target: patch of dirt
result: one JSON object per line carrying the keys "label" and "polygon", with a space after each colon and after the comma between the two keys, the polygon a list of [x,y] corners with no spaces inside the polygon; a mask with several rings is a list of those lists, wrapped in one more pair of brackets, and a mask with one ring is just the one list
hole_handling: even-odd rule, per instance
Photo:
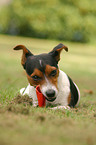
{"label": "patch of dirt", "polygon": [[32,98],[28,98],[30,97],[26,95],[22,96],[18,94],[15,98],[14,97],[10,103],[11,104],[23,104],[25,106],[32,106],[32,100],[33,102]]}
{"label": "patch of dirt", "polygon": [[16,113],[16,114],[21,113],[19,114],[29,115],[30,109],[29,107],[21,106],[23,105],[18,105],[8,104],[10,105],[6,106],[5,110],[9,112]]}
{"label": "patch of dirt", "polygon": [[30,111],[30,109],[33,103],[31,102],[33,102],[32,98],[28,98],[30,97],[26,95],[22,96],[18,94],[17,96],[13,98],[11,102],[10,103],[7,99],[7,103],[4,107],[3,103],[1,106],[0,104],[0,113],[3,113],[7,111],[10,112],[18,114],[18,113],[26,115],[29,115]]}
{"label": "patch of dirt", "polygon": [[93,90],[89,90],[85,89],[83,91],[83,96],[86,97],[88,96],[86,95],[90,95],[90,97],[94,94]]}

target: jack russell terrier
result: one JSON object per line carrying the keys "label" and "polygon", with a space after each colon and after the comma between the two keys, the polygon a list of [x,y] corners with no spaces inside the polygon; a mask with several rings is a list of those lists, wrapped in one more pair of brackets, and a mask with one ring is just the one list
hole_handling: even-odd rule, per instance
{"label": "jack russell terrier", "polygon": [[51,109],[62,109],[60,108],[68,109],[71,107],[75,107],[78,105],[80,98],[80,92],[77,86],[67,74],[59,69],[58,67],[58,63],[60,59],[60,54],[63,49],[68,52],[68,48],[64,45],[61,42],[60,44],[56,46],[53,50],[48,53],[44,53],[39,55],[34,55],[23,45],[18,45],[13,49],[16,50],[23,50],[23,54],[22,56],[21,63],[26,72],[27,77],[29,82],[29,86],[28,84],[27,88],[22,88],[20,91],[21,94],[24,95],[26,94],[33,99],[33,104],[34,106],[38,106],[38,101],[36,91],[36,86],[40,86],[39,87],[40,92],[44,95],[46,102],[46,106],[51,106],[49,105],[56,106]]}

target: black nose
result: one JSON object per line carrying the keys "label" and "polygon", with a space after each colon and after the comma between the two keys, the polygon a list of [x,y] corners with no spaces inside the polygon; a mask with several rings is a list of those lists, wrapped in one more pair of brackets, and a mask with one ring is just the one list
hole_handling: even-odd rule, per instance
{"label": "black nose", "polygon": [[47,97],[54,97],[55,95],[55,91],[51,89],[47,90],[46,93]]}

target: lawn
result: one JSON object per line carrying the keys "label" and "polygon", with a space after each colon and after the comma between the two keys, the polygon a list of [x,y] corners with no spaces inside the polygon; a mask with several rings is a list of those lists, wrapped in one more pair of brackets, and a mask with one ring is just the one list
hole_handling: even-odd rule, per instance
{"label": "lawn", "polygon": [[17,101],[16,100],[20,88],[27,86],[28,82],[23,69],[20,63],[21,59],[22,51],[14,51],[13,48],[18,44],[23,44],[29,49],[30,49],[33,54],[38,54],[44,52],[49,52],[55,46],[60,42],[58,41],[48,40],[32,39],[30,38],[16,37],[0,35],[0,145],[38,145],[36,144],[43,145],[43,144],[50,145],[48,144],[57,145],[96,145],[96,44],[85,44],[66,42],[61,41],[69,48],[69,52],[62,51],[61,57],[61,61],[59,62],[59,66],[61,70],[65,71],[76,83],[79,86],[81,94],[81,99],[78,108],[73,109],[69,110],[50,110],[47,108],[33,108],[29,100],[23,101],[24,97],[21,102]]}

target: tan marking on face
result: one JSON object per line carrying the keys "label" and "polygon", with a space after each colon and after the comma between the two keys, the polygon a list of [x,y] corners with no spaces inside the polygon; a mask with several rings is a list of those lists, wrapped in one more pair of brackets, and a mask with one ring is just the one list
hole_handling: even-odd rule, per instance
{"label": "tan marking on face", "polygon": [[39,70],[36,68],[32,74],[29,76],[33,77],[35,75],[41,77],[43,77],[43,73]]}
{"label": "tan marking on face", "polygon": [[[59,74],[59,70],[55,67],[48,65],[46,65],[45,74],[49,82],[50,82],[56,86],[57,89],[57,79]],[[54,76],[52,76],[50,75],[53,70],[57,70],[57,74]]]}
{"label": "tan marking on face", "polygon": [[71,98],[71,93],[70,91],[68,98],[68,104],[70,104]]}
{"label": "tan marking on face", "polygon": [[31,86],[35,86],[33,79],[32,80],[31,76],[29,76],[26,72],[27,78]]}
{"label": "tan marking on face", "polygon": [[[32,86],[42,85],[44,82],[44,76],[42,72],[40,70],[36,69],[34,71],[30,76],[27,74],[27,77],[30,84]],[[35,75],[41,78],[42,79],[38,81],[34,81],[32,78],[34,75],[35,77]]]}

